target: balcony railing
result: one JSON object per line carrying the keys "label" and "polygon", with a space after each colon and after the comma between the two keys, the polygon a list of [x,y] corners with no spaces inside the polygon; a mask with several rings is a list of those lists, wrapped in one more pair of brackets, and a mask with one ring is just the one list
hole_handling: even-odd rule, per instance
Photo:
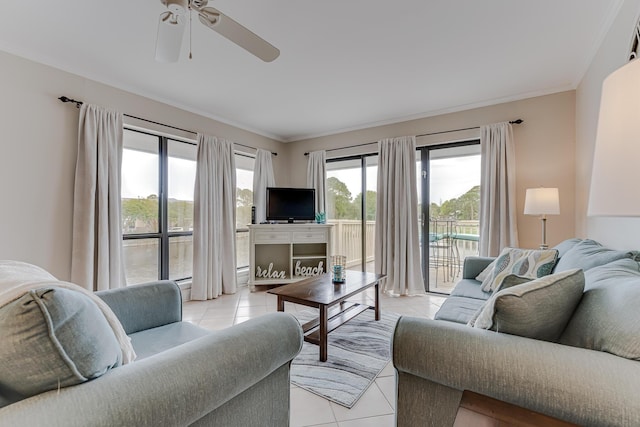
{"label": "balcony railing", "polygon": [[[345,255],[347,258],[347,267],[351,267],[361,265],[363,260],[362,253],[362,224],[360,220],[328,220],[327,222],[334,225],[332,233],[332,248],[333,254]],[[478,245],[479,225],[477,220],[457,220],[452,225],[450,237],[453,242],[456,246],[460,255],[460,262],[464,257],[478,254]],[[369,263],[374,261],[375,249],[374,250],[375,238],[375,221],[367,221],[365,228],[366,238],[365,259],[365,263]]]}
{"label": "balcony railing", "polygon": [[[346,266],[351,267],[362,264],[363,259],[362,248],[362,222],[359,220],[328,220],[326,223],[335,225],[332,231],[332,240],[331,244],[333,254],[342,255],[346,256]],[[365,262],[371,262],[374,260],[375,228],[375,221],[367,221],[365,227],[366,239],[365,258]]]}
{"label": "balcony railing", "polygon": [[[157,279],[158,263],[158,239],[142,239],[140,240],[127,240],[123,242],[125,254],[127,273],[129,283],[136,283]],[[347,268],[357,268],[363,264],[362,243],[362,224],[360,220],[329,220],[328,223],[334,225],[332,232],[332,254],[345,255],[347,259]],[[478,255],[478,221],[457,220],[450,237],[452,242],[456,247],[459,258],[456,262],[461,263],[466,256]],[[190,235],[185,238],[172,238],[170,250],[170,270],[181,277],[186,277],[190,274],[192,239]],[[241,229],[236,234],[237,266],[241,268],[249,265],[249,234],[247,229]],[[367,264],[367,269],[372,271],[375,252],[375,221],[366,221],[365,232],[366,237],[364,263]],[[436,268],[438,263],[432,263],[431,268]],[[433,252],[430,247],[430,258]]]}

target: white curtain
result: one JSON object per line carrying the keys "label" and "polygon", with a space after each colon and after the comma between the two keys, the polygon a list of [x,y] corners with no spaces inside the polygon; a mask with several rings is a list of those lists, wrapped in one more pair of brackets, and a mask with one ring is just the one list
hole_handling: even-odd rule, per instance
{"label": "white curtain", "polygon": [[255,218],[257,225],[266,220],[266,187],[275,187],[275,182],[272,163],[272,153],[266,150],[258,149],[256,153],[253,181],[253,205],[255,208]]}
{"label": "white curtain", "polygon": [[512,125],[506,122],[489,125],[481,126],[481,192],[479,252],[480,256],[497,256],[505,246],[518,247],[517,225],[516,221],[515,152]]}
{"label": "white curtain", "polygon": [[123,119],[121,113],[101,107],[84,103],[80,110],[78,137],[78,149],[75,176],[73,222],[71,281],[90,290],[95,291],[121,287],[126,285],[122,252],[121,203],[121,171],[123,140]]}
{"label": "white curtain", "polygon": [[206,300],[216,298],[222,294],[231,294],[236,292],[236,249],[235,236],[236,214],[236,185],[234,147],[232,142],[210,136],[198,134],[198,144],[194,204],[193,259],[193,276],[191,292],[191,300]]}
{"label": "white curtain", "polygon": [[420,261],[419,236],[419,227],[417,215],[416,152],[415,136],[379,140],[378,178],[377,185],[377,208],[375,232],[375,268],[376,272],[387,276],[382,289],[387,294],[396,296],[403,295],[416,295],[425,293]]}
{"label": "white curtain", "polygon": [[316,213],[326,213],[326,152],[323,150],[319,151],[311,152],[308,154],[307,177],[307,188],[315,188],[315,209]]}

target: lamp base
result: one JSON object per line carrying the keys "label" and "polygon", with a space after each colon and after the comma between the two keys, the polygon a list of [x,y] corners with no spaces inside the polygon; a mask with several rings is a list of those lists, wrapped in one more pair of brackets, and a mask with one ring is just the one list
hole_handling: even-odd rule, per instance
{"label": "lamp base", "polygon": [[541,250],[548,249],[548,246],[546,242],[546,216],[544,215],[543,214],[541,218],[542,222],[542,242],[540,246],[540,248]]}

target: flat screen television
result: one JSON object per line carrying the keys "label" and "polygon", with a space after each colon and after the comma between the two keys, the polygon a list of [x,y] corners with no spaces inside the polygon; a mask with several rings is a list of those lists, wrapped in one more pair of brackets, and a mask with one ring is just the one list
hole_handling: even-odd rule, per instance
{"label": "flat screen television", "polygon": [[267,187],[266,200],[266,217],[267,221],[285,221],[292,223],[295,221],[311,221],[315,219],[315,189],[311,188],[297,188]]}

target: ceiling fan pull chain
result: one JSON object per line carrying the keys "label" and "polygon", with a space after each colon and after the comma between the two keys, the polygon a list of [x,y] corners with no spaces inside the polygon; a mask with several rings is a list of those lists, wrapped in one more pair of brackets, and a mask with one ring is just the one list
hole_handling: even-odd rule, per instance
{"label": "ceiling fan pull chain", "polygon": [[191,6],[189,6],[189,40],[189,58],[191,61],[192,57],[192,15]]}

